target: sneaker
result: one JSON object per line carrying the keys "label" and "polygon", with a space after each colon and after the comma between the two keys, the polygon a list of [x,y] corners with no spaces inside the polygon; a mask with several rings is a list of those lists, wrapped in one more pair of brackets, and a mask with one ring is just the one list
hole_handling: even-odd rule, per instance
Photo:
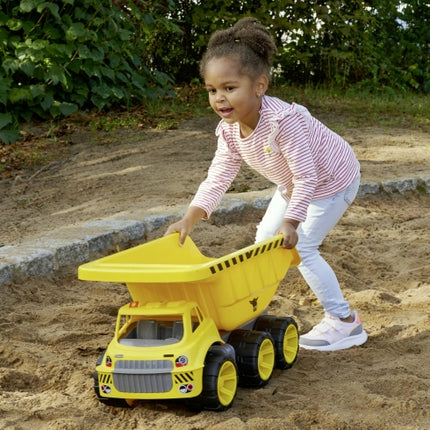
{"label": "sneaker", "polygon": [[352,314],[355,320],[351,323],[344,322],[336,317],[326,314],[320,323],[313,327],[311,331],[304,335],[300,336],[299,343],[302,348],[307,349],[311,349],[323,351],[333,351],[345,349],[365,343],[367,339],[367,333],[363,328],[358,314],[354,311]]}

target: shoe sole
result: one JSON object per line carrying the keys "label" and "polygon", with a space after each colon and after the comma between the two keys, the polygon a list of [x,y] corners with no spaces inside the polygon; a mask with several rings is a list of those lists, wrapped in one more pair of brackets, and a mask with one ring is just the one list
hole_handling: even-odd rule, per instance
{"label": "shoe sole", "polygon": [[368,337],[366,331],[362,330],[360,334],[354,336],[350,336],[339,341],[333,344],[326,345],[320,346],[315,346],[305,345],[299,344],[301,348],[306,349],[312,350],[327,351],[335,351],[340,350],[347,349],[354,346],[359,346],[365,343]]}

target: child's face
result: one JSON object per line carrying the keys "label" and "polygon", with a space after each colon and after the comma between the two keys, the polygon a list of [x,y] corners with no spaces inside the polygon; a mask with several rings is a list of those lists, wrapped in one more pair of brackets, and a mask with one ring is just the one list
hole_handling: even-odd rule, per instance
{"label": "child's face", "polygon": [[248,76],[240,74],[236,61],[226,58],[218,58],[210,60],[207,64],[204,76],[205,82],[205,86],[209,94],[209,101],[211,106],[218,115],[225,121],[230,124],[237,122],[240,124],[241,131],[244,136],[250,135],[258,123],[259,117],[259,111],[261,104],[261,98],[266,88],[262,89],[261,84],[258,79],[254,81]]}

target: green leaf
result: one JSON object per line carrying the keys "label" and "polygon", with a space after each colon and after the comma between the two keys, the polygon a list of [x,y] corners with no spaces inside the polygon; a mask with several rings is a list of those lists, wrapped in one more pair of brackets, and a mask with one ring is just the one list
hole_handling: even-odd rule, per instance
{"label": "green leaf", "polygon": [[92,61],[98,62],[102,61],[104,57],[104,52],[103,48],[99,47],[97,48],[92,50],[91,53],[91,58],[94,60]]}
{"label": "green leaf", "polygon": [[8,94],[11,88],[11,87],[13,80],[12,78],[2,78],[4,79],[0,79],[0,102],[4,105],[6,105],[8,98]]}
{"label": "green leaf", "polygon": [[22,25],[22,21],[18,19],[12,18],[7,21],[7,25],[11,31],[17,31],[21,29]]}
{"label": "green leaf", "polygon": [[67,79],[62,65],[57,64],[53,64],[48,70],[46,74],[46,78],[51,80],[54,85],[58,84],[59,82],[65,86],[67,86]]}
{"label": "green leaf", "polygon": [[2,12],[4,11],[0,10],[0,25],[6,25],[8,20],[8,16],[4,13]]}
{"label": "green leaf", "polygon": [[74,8],[74,17],[76,20],[80,20],[84,21],[89,19],[90,17],[89,12],[86,11],[86,9],[78,6]]}
{"label": "green leaf", "polygon": [[76,104],[72,103],[63,102],[59,104],[58,107],[60,111],[64,116],[68,116],[72,114],[78,110],[78,106]]}
{"label": "green leaf", "polygon": [[143,21],[146,27],[147,27],[150,29],[152,29],[153,28],[155,24],[155,20],[153,15],[151,14],[145,14],[143,18]]}
{"label": "green leaf", "polygon": [[5,144],[9,144],[13,143],[18,140],[20,136],[19,131],[18,129],[3,129],[5,130],[0,130],[0,141],[1,141]]}
{"label": "green leaf", "polygon": [[131,36],[132,32],[124,29],[120,29],[119,32],[120,39],[123,41],[128,41],[130,38],[130,34]]}
{"label": "green leaf", "polygon": [[118,99],[122,99],[124,96],[124,92],[121,88],[117,87],[111,87],[112,94]]}
{"label": "green leaf", "polygon": [[122,57],[117,52],[109,57],[109,61],[110,67],[114,69],[118,67],[120,64],[122,60]]}
{"label": "green leaf", "polygon": [[37,65],[36,66],[33,75],[33,79],[40,81],[45,81],[45,69],[44,65],[39,64]]}
{"label": "green leaf", "polygon": [[72,55],[74,51],[74,47],[69,44],[57,43],[51,43],[46,49],[46,53],[47,55],[56,59],[58,58],[57,62],[61,62],[61,59],[66,58],[70,58]]}
{"label": "green leaf", "polygon": [[45,93],[45,89],[44,85],[38,84],[34,85],[30,85],[30,92],[33,98],[34,99],[35,99]]}
{"label": "green leaf", "polygon": [[126,74],[125,74],[121,72],[117,72],[116,75],[118,80],[126,84],[129,82],[129,79]]}
{"label": "green leaf", "polygon": [[82,66],[82,70],[90,77],[94,77],[102,78],[101,69],[101,68],[100,64],[95,64],[92,60],[88,60],[84,62]]}
{"label": "green leaf", "polygon": [[89,92],[88,86],[85,82],[81,82],[75,86],[76,94],[78,94],[86,98],[87,97]]}
{"label": "green leaf", "polygon": [[44,29],[44,32],[47,38],[53,40],[58,40],[62,37],[62,33],[58,28],[54,26],[49,23],[47,23]]}
{"label": "green leaf", "polygon": [[105,100],[101,97],[95,94],[91,96],[91,102],[100,110],[102,110],[107,104]]}
{"label": "green leaf", "polygon": [[0,22],[0,44],[1,44],[5,47],[7,47],[9,35],[9,31],[1,25],[2,23]]}
{"label": "green leaf", "polygon": [[91,52],[89,48],[85,45],[84,45],[79,48],[79,57],[83,59],[90,59],[91,57]]}
{"label": "green leaf", "polygon": [[27,88],[18,88],[14,88],[13,87],[9,93],[9,100],[12,104],[27,101],[32,100],[31,91]]}
{"label": "green leaf", "polygon": [[61,102],[60,102],[56,100],[54,102],[49,109],[49,114],[50,112],[51,116],[55,118],[56,117],[60,116],[61,114],[60,108]]}
{"label": "green leaf", "polygon": [[85,92],[85,89],[83,88],[79,89],[77,89],[74,94],[71,94],[70,97],[71,101],[75,102],[76,103],[80,106],[82,106],[87,102],[88,90],[87,88]]}
{"label": "green leaf", "polygon": [[96,27],[99,27],[105,24],[105,19],[103,17],[99,16],[95,17],[97,18],[94,18],[93,22]]}
{"label": "green leaf", "polygon": [[66,31],[66,39],[72,41],[85,36],[86,32],[86,30],[84,24],[80,22],[76,22],[78,23],[73,23]]}
{"label": "green leaf", "polygon": [[145,80],[140,74],[133,72],[132,75],[132,81],[133,85],[142,90],[143,90],[146,82]]}
{"label": "green leaf", "polygon": [[40,4],[39,4],[37,8],[37,10],[39,13],[43,12],[44,9],[49,9],[52,15],[56,18],[60,20],[61,19],[58,12],[59,12],[59,7],[57,4],[48,2],[44,2]]}
{"label": "green leaf", "polygon": [[71,72],[77,74],[79,73],[82,67],[82,62],[80,59],[76,59],[76,58],[68,65],[67,69]]}
{"label": "green leaf", "polygon": [[22,12],[30,12],[34,9],[40,4],[43,3],[44,0],[21,0],[20,5],[19,7]]}
{"label": "green leaf", "polygon": [[110,69],[112,68],[105,67],[101,67],[101,71],[102,75],[108,78],[113,81],[114,81],[116,76],[114,70]]}
{"label": "green leaf", "polygon": [[2,129],[7,125],[11,123],[12,123],[13,119],[12,115],[9,113],[5,113],[1,114],[0,112],[0,129]]}
{"label": "green leaf", "polygon": [[103,82],[98,85],[93,86],[92,91],[104,99],[108,99],[109,97],[112,93],[111,88],[105,83]]}
{"label": "green leaf", "polygon": [[33,115],[33,112],[29,109],[24,109],[20,111],[20,119],[22,119],[26,122],[29,122],[31,119]]}
{"label": "green leaf", "polygon": [[20,70],[26,74],[27,76],[32,77],[34,72],[35,66],[34,62],[32,62],[28,60],[26,60],[20,64]]}
{"label": "green leaf", "polygon": [[54,99],[52,95],[47,95],[41,102],[40,104],[43,110],[46,111],[51,108],[51,107],[54,103]]}

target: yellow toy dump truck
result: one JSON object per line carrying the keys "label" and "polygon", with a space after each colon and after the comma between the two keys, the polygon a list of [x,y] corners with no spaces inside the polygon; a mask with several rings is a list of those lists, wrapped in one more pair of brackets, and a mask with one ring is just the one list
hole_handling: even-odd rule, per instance
{"label": "yellow toy dump truck", "polygon": [[210,258],[203,255],[189,236],[181,248],[178,244],[178,234],[173,234],[79,266],[79,279],[125,283],[133,300],[119,309],[114,337],[97,362],[94,377],[94,388],[100,402],[112,406],[130,406],[138,399],[187,399],[190,408],[221,411],[230,407],[235,397],[238,386],[259,387],[268,382],[275,367],[282,369],[290,368],[296,360],[298,349],[298,335],[297,324],[292,318],[267,315],[265,311],[289,267],[298,265],[300,261],[297,251],[283,248],[281,235],[266,240],[219,258]]}

